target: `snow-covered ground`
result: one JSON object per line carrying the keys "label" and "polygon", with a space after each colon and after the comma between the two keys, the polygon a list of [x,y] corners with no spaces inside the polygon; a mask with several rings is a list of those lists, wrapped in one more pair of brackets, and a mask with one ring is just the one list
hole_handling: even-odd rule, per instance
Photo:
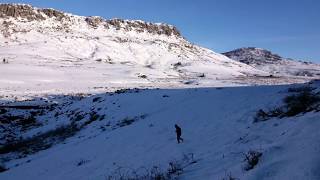
{"label": "snow-covered ground", "polygon": [[[255,116],[259,109],[270,110],[283,104],[283,98],[289,95],[288,88],[303,85],[279,85],[281,84],[302,83],[318,78],[292,75],[287,73],[270,76],[272,70],[258,68],[230,59],[223,55],[193,44],[182,37],[172,25],[148,23],[142,21],[120,20],[105,20],[98,17],[83,17],[64,13],[49,9],[42,10],[26,5],[6,5],[0,12],[0,170],[0,179],[13,180],[27,179],[70,180],[105,180],[111,175],[126,175],[142,174],[155,169],[159,172],[166,172],[170,164],[181,165],[183,170],[178,177],[182,179],[247,179],[316,180],[320,179],[319,165],[320,159],[319,126],[319,112],[313,111],[283,118],[274,117],[266,121],[253,123]],[[257,165],[252,170],[246,171],[245,153],[252,151],[263,153]],[[179,124],[182,128],[183,143],[177,145],[174,124]],[[319,92],[320,84],[314,82],[315,91]],[[122,90],[125,88],[138,88],[140,89]]]}
{"label": "snow-covered ground", "polygon": [[[157,166],[164,170],[172,160],[178,161],[191,154],[196,162],[186,166],[180,176],[181,179],[222,179],[230,176],[241,179],[249,179],[316,180],[320,178],[319,165],[320,160],[319,156],[320,148],[319,140],[320,130],[319,112],[311,112],[291,117],[275,118],[262,122],[253,123],[256,112],[260,109],[271,109],[282,104],[282,99],[288,95],[288,88],[293,86],[261,86],[257,87],[236,87],[214,88],[133,90],[117,94],[100,94],[88,97],[51,96],[45,99],[47,103],[56,103],[56,107],[36,117],[42,125],[25,131],[21,136],[26,137],[55,128],[62,124],[68,124],[75,120],[74,116],[81,114],[83,119],[76,118],[76,122],[89,121],[89,113],[96,113],[99,118],[87,125],[63,143],[57,144],[50,148],[25,157],[11,160],[5,163],[6,167],[10,169],[0,174],[0,179],[12,180],[21,179],[46,179],[51,180],[66,179],[89,180],[87,179],[103,180],[120,167],[124,170],[136,170],[141,174],[146,169]],[[245,171],[244,154],[250,150],[254,150],[262,153],[259,163],[251,170]],[[176,144],[174,123],[179,124],[182,128],[184,143]],[[34,105],[34,101],[21,103]],[[15,157],[7,154],[2,157]],[[35,101],[43,104],[44,100]],[[312,86],[319,87],[318,83]]]}

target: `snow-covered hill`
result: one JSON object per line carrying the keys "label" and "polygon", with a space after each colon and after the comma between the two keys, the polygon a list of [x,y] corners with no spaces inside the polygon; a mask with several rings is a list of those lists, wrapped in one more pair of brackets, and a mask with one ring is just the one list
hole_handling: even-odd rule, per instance
{"label": "snow-covered hill", "polygon": [[[12,145],[0,145],[0,156],[4,163],[3,167],[8,169],[0,174],[0,179],[13,180],[25,179],[40,180],[59,180],[63,179],[74,180],[97,180],[129,178],[143,179],[142,175],[168,175],[188,180],[225,179],[237,178],[247,180],[272,180],[276,179],[287,180],[320,180],[319,163],[320,142],[319,119],[320,104],[319,99],[319,82],[309,85],[244,87],[181,89],[126,90],[86,97],[80,96],[51,96],[30,101],[8,103],[1,107],[0,119],[11,119],[11,123],[3,123],[1,127],[1,144],[5,140]],[[317,100],[304,109],[292,111],[293,104],[284,105],[283,99],[291,96],[291,103],[297,100],[303,104],[299,99],[300,95]],[[182,135],[184,142],[180,144],[176,143],[174,126],[175,122],[182,127]]]}
{"label": "snow-covered hill", "polygon": [[262,73],[253,68],[229,59],[222,55],[192,44],[183,38],[174,26],[161,23],[154,24],[141,21],[136,21],[116,19],[108,20],[98,17],[85,17],[68,14],[51,9],[39,9],[26,5],[18,5],[2,4],[0,8],[0,14],[2,13],[0,20],[1,27],[0,44],[0,57],[8,59],[10,64],[1,64],[0,69],[2,73],[0,79],[2,91],[22,89],[32,91],[53,92],[84,91],[98,89],[105,91],[105,88],[122,87],[141,87],[156,86],[160,87],[181,86],[188,84],[201,84],[205,85],[214,84],[220,85],[225,82],[214,80],[217,78],[232,79],[237,76],[244,76],[251,74]]}
{"label": "snow-covered hill", "polygon": [[234,60],[247,64],[256,68],[263,71],[268,72],[274,75],[299,77],[304,76],[311,77],[315,77],[320,78],[320,65],[314,63],[302,61],[297,61],[290,59],[282,57],[267,50],[259,48],[251,47],[247,48],[242,48],[234,50],[229,52],[223,53],[225,55]]}
{"label": "snow-covered hill", "polygon": [[248,84],[280,84],[296,82],[304,82],[311,79],[303,77],[297,79],[287,78],[269,78],[269,74],[242,63],[237,62],[222,55],[196,45],[186,40],[174,26],[161,23],[150,23],[138,20],[125,20],[117,19],[107,20],[100,17],[83,17],[70,14],[51,9],[39,9],[28,5],[10,4],[0,4],[0,59],[5,59],[9,62],[0,64],[0,92],[7,94],[11,93],[18,94],[29,94],[89,92],[101,92],[112,89],[131,87],[163,87],[230,86]]}

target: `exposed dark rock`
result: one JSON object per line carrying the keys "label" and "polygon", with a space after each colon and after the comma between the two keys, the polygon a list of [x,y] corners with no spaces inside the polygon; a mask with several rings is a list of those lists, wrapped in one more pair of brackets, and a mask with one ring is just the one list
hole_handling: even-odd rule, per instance
{"label": "exposed dark rock", "polygon": [[110,20],[106,20],[106,24],[111,25],[107,27],[113,26],[116,30],[124,29],[128,31],[132,30],[133,29],[138,32],[146,32],[154,34],[160,34],[158,35],[164,34],[168,36],[174,35],[177,36],[181,36],[181,35],[177,28],[173,26],[165,24],[157,24],[140,21],[131,21],[119,19],[112,19]]}
{"label": "exposed dark rock", "polygon": [[104,21],[101,17],[89,16],[91,17],[86,17],[85,21],[89,24],[88,25],[92,26],[93,27],[97,27]]}
{"label": "exposed dark rock", "polygon": [[63,12],[62,12],[52,9],[41,9],[43,10],[39,10],[41,11],[49,17],[51,18],[54,17],[60,20],[67,17],[66,16]]}
{"label": "exposed dark rock", "polygon": [[66,17],[67,16],[63,13],[59,11],[52,9],[41,9],[33,8],[33,7],[29,5],[17,4],[0,4],[0,17],[3,18],[9,17],[20,18],[24,18],[30,21],[33,20],[44,20],[46,19],[45,15],[49,17],[50,18],[54,17],[60,20]]}
{"label": "exposed dark rock", "polygon": [[4,4],[0,4],[0,16],[3,17],[15,17],[13,18],[22,17],[26,17],[28,19],[32,19],[36,18],[32,7],[28,5],[18,5]]}

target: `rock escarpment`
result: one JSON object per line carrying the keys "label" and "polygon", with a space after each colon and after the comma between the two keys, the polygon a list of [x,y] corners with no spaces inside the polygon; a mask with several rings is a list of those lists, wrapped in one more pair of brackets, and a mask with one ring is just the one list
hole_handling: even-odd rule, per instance
{"label": "rock escarpment", "polygon": [[[144,32],[161,35],[163,34],[169,36],[181,36],[179,30],[175,27],[171,25],[160,23],[153,23],[136,20],[111,19],[105,19],[101,17],[93,16],[88,17],[83,17],[83,19],[90,27],[95,28],[102,27],[106,29],[115,28],[113,29],[120,30],[131,31],[133,30],[137,32]],[[46,9],[35,8],[29,5],[19,4],[0,4],[0,18],[7,19],[11,18],[27,20],[28,21],[41,21],[45,20],[49,18],[53,18],[57,21],[69,21],[72,25],[71,18],[75,16],[73,16],[57,10],[44,8]]]}

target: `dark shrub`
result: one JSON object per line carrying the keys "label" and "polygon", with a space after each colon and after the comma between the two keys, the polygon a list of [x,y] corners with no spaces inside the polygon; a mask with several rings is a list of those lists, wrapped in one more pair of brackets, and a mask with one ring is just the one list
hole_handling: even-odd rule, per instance
{"label": "dark shrub", "polygon": [[138,76],[140,78],[146,79],[147,77],[148,76],[143,74]]}
{"label": "dark shrub", "polygon": [[92,102],[96,102],[100,100],[102,98],[100,97],[96,97],[94,98],[93,98]]}
{"label": "dark shrub", "polygon": [[7,110],[5,109],[0,109],[0,114],[3,114],[7,112]]}
{"label": "dark shrub", "polygon": [[261,109],[258,110],[254,118],[254,122],[265,121],[273,117],[277,117],[281,118],[285,117],[289,117],[297,115],[301,113],[304,113],[312,111],[319,111],[320,109],[320,94],[318,93],[312,92],[316,89],[315,88],[308,86],[304,86],[300,87],[290,88],[289,87],[288,92],[292,94],[290,94],[283,99],[283,105],[281,106],[268,111],[265,111]]}
{"label": "dark shrub", "polygon": [[77,166],[81,166],[89,162],[89,160],[82,159],[78,161]]}
{"label": "dark shrub", "polygon": [[312,92],[312,91],[308,89],[302,91],[297,94],[290,95],[285,98],[284,101],[284,102],[286,105],[287,110],[286,115],[289,116],[294,116],[300,113],[308,112],[314,110],[313,104],[314,105],[320,101],[320,98],[318,94]]}
{"label": "dark shrub", "polygon": [[118,94],[126,93],[127,92],[131,90],[129,89],[118,89],[120,90],[116,90],[115,93]]}
{"label": "dark shrub", "polygon": [[168,171],[168,174],[178,174],[178,175],[182,174],[183,170],[182,164],[178,163],[180,162],[175,161],[171,161],[169,164],[169,167],[167,171]]}
{"label": "dark shrub", "polygon": [[53,145],[53,144],[64,141],[65,139],[74,135],[80,129],[74,124],[69,124],[71,125],[62,126],[50,131],[44,133],[39,135],[34,136],[30,138],[25,139],[21,139],[17,141],[10,143],[5,144],[4,146],[0,147],[0,154],[4,154],[12,152],[19,152],[25,154],[32,154],[39,151],[46,149],[47,149]]}
{"label": "dark shrub", "polygon": [[117,125],[121,127],[127,126],[131,124],[137,120],[138,120],[136,117],[132,118],[127,117],[125,118],[118,123]]}
{"label": "dark shrub", "polygon": [[93,113],[92,111],[89,115],[89,120],[85,122],[84,123],[82,126],[82,127],[86,126],[99,119],[100,117],[100,115],[93,111]]}
{"label": "dark shrub", "polygon": [[175,160],[170,162],[168,167],[166,168],[168,169],[163,169],[157,166],[152,166],[154,167],[148,168],[143,167],[136,169],[120,167],[116,167],[118,168],[108,176],[106,176],[106,180],[176,180],[183,173],[184,169],[185,168],[192,164],[196,163],[197,162],[193,159],[193,155],[192,153],[189,155],[184,155],[188,157],[186,158],[185,156],[182,160],[178,161]]}
{"label": "dark shrub", "polygon": [[8,170],[5,166],[0,164],[0,173],[5,171]]}
{"label": "dark shrub", "polygon": [[260,109],[259,109],[256,114],[254,120],[254,122],[264,121],[269,119],[269,117],[268,112],[267,114],[264,110]]}
{"label": "dark shrub", "polygon": [[178,62],[174,64],[173,65],[174,68],[178,68],[178,67],[182,66],[182,63],[180,62]]}
{"label": "dark shrub", "polygon": [[30,116],[22,120],[18,121],[17,125],[20,125],[22,128],[22,130],[25,130],[32,126],[36,126],[37,124],[36,118],[34,116]]}
{"label": "dark shrub", "polygon": [[231,173],[229,173],[227,174],[226,172],[225,177],[222,178],[222,180],[240,180],[237,178],[233,177]]}
{"label": "dark shrub", "polygon": [[258,164],[259,160],[262,155],[262,153],[257,151],[249,150],[251,151],[248,151],[245,155],[244,153],[245,159],[243,160],[247,163],[245,167],[245,170],[248,171],[252,169]]}
{"label": "dark shrub", "polygon": [[197,76],[199,77],[205,77],[205,75],[206,74],[202,73]]}
{"label": "dark shrub", "polygon": [[84,119],[85,116],[81,114],[77,113],[76,116],[72,117],[71,120],[72,121],[82,121],[80,120]]}

